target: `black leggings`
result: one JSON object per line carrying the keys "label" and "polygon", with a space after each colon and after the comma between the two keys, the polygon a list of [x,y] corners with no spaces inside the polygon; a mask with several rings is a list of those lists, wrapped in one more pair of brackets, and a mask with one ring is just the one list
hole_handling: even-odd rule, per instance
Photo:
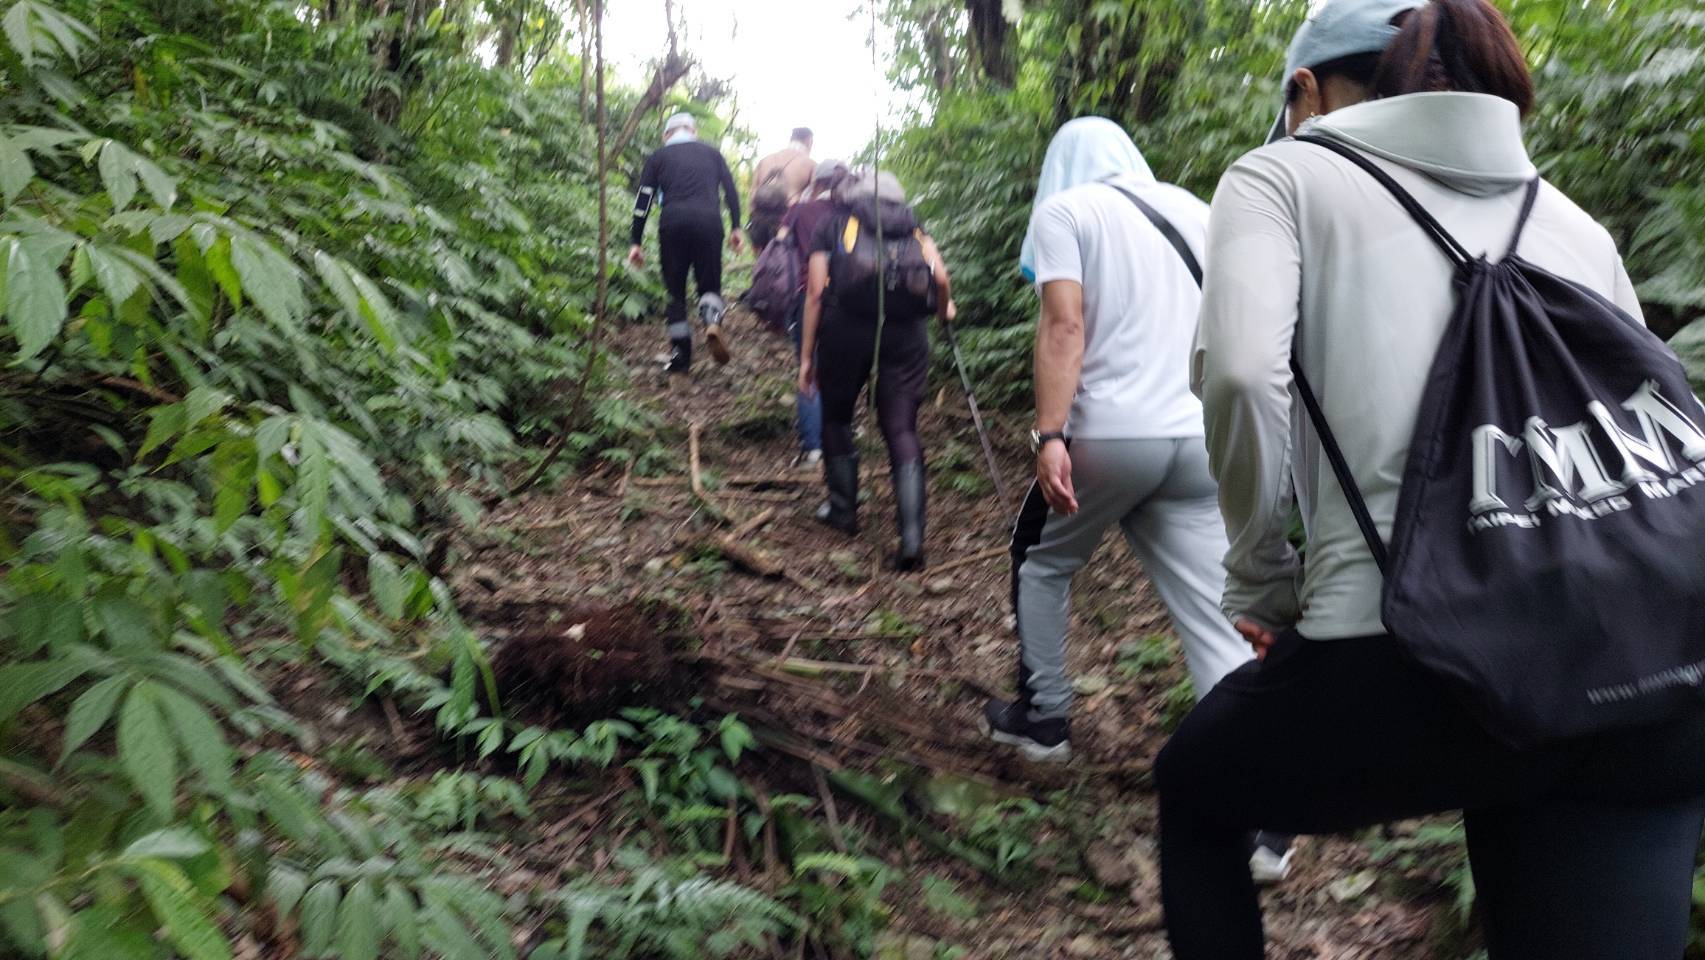
{"label": "black leggings", "polygon": [[1530,751],[1512,750],[1490,736],[1431,674],[1409,661],[1390,637],[1310,641],[1293,632],[1283,635],[1263,662],[1252,662],[1226,676],[1188,716],[1155,763],[1160,799],[1163,903],[1175,960],[1260,960],[1264,954],[1259,904],[1248,866],[1247,832],[1258,829],[1307,834],[1339,832],[1431,813],[1464,809],[1471,861],[1492,960],[1677,960],[1686,948],[1693,867],[1705,811],[1705,718]]}
{"label": "black leggings", "polygon": [[[823,410],[823,452],[825,457],[847,456],[855,453],[852,425],[859,395],[870,374],[877,336],[876,322],[828,310],[819,325],[815,360]],[[892,464],[897,465],[923,459],[916,425],[927,377],[929,362],[927,318],[909,321],[888,320],[881,329],[880,357],[874,389],[878,420]]]}
{"label": "black leggings", "polygon": [[670,336],[676,339],[690,336],[690,328],[683,329],[674,325],[685,323],[687,318],[686,289],[688,270],[692,271],[697,291],[701,297],[707,293],[721,293],[723,232],[720,218],[697,216],[664,222],[660,228],[660,248],[661,270],[668,298],[666,320],[671,325]]}

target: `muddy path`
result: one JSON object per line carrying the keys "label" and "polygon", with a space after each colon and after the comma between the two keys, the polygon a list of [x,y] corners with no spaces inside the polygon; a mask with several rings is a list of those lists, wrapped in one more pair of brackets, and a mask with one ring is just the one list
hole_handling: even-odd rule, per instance
{"label": "muddy path", "polygon": [[[1167,957],[1159,922],[1150,763],[1190,699],[1165,610],[1119,537],[1110,537],[1077,582],[1069,651],[1081,696],[1074,720],[1074,761],[1063,767],[1036,767],[983,740],[975,722],[988,692],[1009,692],[1015,657],[1005,543],[1012,516],[992,495],[958,381],[936,375],[920,423],[930,469],[928,570],[902,577],[884,568],[896,536],[885,456],[872,423],[861,430],[863,532],[852,539],[811,519],[823,493],[819,476],[793,468],[792,349],[736,309],[730,320],[736,357],[724,368],[699,358],[690,389],[672,393],[657,375],[662,336],[651,323],[612,330],[613,348],[633,374],[621,399],[659,413],[658,445],[638,466],[608,463],[494,510],[464,545],[454,584],[482,628],[597,661],[620,659],[623,699],[737,711],[761,733],[766,778],[819,800],[813,813],[860,831],[901,879],[884,894],[891,922],[878,957]],[[1407,958],[1464,956],[1447,850],[1426,844],[1427,824],[1401,824],[1358,837],[1306,841],[1289,882],[1265,892],[1273,958]],[[1024,861],[1023,882],[997,883],[984,869],[939,849],[852,796],[828,797],[812,768],[910,784],[913,815],[952,829],[959,796],[1019,814],[1003,821]],[[676,670],[654,662],[662,652],[580,651],[556,612],[589,604],[663,607],[674,618]],[[1016,497],[1028,484],[1022,413],[988,415],[1008,488]],[[574,845],[578,862],[596,865],[600,836]],[[577,673],[566,689],[610,709]],[[764,865],[728,867],[761,887]],[[691,449],[698,449],[698,491],[694,489]]]}

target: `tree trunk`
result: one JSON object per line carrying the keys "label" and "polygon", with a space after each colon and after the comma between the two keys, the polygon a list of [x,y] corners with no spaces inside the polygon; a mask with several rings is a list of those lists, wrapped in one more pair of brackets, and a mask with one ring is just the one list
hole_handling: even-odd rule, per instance
{"label": "tree trunk", "polygon": [[602,27],[604,11],[604,0],[593,0],[594,34],[596,79],[595,100],[598,164],[599,251],[598,256],[598,279],[594,304],[594,327],[587,364],[589,371],[596,359],[597,337],[605,313],[608,289],[608,255],[609,241],[608,214],[608,154],[606,140],[608,124],[605,85],[605,71]]}
{"label": "tree trunk", "polygon": [[579,114],[583,123],[587,121],[589,104],[588,89],[588,64],[591,57],[591,33],[588,26],[586,0],[581,0],[575,5],[579,19],[581,40],[578,97]]}
{"label": "tree trunk", "polygon": [[580,416],[591,382],[599,370],[602,328],[607,307],[609,269],[608,180],[608,152],[606,146],[607,118],[602,26],[605,0],[592,0],[596,76],[595,91],[598,191],[598,270],[592,325],[585,343],[586,357],[574,395],[556,436],[539,465],[509,492],[512,498],[535,484],[559,458]]}
{"label": "tree trunk", "polygon": [[1016,75],[1015,60],[1007,44],[1012,29],[1004,16],[1001,0],[965,0],[969,16],[972,41],[982,75],[989,82],[1004,88],[1013,86]]}

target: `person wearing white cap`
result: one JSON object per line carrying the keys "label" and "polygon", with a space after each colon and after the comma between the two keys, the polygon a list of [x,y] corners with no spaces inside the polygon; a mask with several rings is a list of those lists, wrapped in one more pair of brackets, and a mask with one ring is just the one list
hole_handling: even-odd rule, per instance
{"label": "person wearing white cap", "polygon": [[[1535,98],[1531,78],[1514,33],[1489,0],[1327,0],[1300,30],[1287,58],[1282,133],[1311,135],[1331,145],[1281,138],[1243,157],[1222,178],[1211,207],[1202,313],[1191,365],[1229,541],[1224,609],[1261,659],[1231,672],[1191,711],[1157,759],[1164,913],[1174,960],[1260,960],[1265,953],[1259,905],[1243,840],[1256,827],[1313,835],[1461,809],[1490,960],[1675,960],[1687,947],[1693,871],[1705,810],[1705,717],[1519,749],[1491,733],[1441,675],[1415,661],[1383,625],[1379,566],[1306,412],[1292,364],[1305,373],[1366,507],[1365,523],[1389,542],[1429,372],[1456,307],[1455,266],[1395,194],[1355,161],[1362,159],[1401,188],[1472,256],[1515,256],[1639,317],[1639,305],[1610,234],[1557,189],[1540,181],[1522,141],[1521,118]],[[1294,508],[1302,518],[1307,551],[1299,553],[1288,537]]]}
{"label": "person wearing white cap", "polygon": [[743,247],[738,190],[726,161],[717,149],[698,140],[697,121],[690,113],[674,113],[664,124],[663,146],[648,157],[642,170],[630,234],[629,262],[636,268],[644,267],[643,234],[652,205],[662,205],[659,234],[662,273],[668,298],[666,316],[671,352],[665,369],[674,385],[687,380],[692,356],[692,331],[686,315],[686,287],[689,270],[700,295],[698,310],[708,346],[719,365],[731,357],[721,320],[726,307],[721,294],[723,229],[721,207],[724,200],[733,228],[728,242],[737,254]]}

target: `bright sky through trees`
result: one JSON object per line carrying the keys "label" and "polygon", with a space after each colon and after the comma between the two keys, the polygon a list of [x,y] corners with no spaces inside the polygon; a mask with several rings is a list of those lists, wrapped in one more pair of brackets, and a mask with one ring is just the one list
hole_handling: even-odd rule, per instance
{"label": "bright sky through trees", "polygon": [[[686,23],[680,39],[684,51],[696,58],[709,76],[729,81],[738,99],[739,123],[757,134],[760,154],[784,146],[790,128],[809,125],[816,133],[815,157],[848,157],[870,141],[879,105],[900,102],[887,91],[888,43],[882,43],[880,71],[874,70],[868,40],[871,28],[870,9],[863,0],[676,0],[677,13]],[[649,63],[662,55],[668,45],[663,0],[622,0],[607,6],[606,53],[623,80],[641,86],[649,76]]]}

